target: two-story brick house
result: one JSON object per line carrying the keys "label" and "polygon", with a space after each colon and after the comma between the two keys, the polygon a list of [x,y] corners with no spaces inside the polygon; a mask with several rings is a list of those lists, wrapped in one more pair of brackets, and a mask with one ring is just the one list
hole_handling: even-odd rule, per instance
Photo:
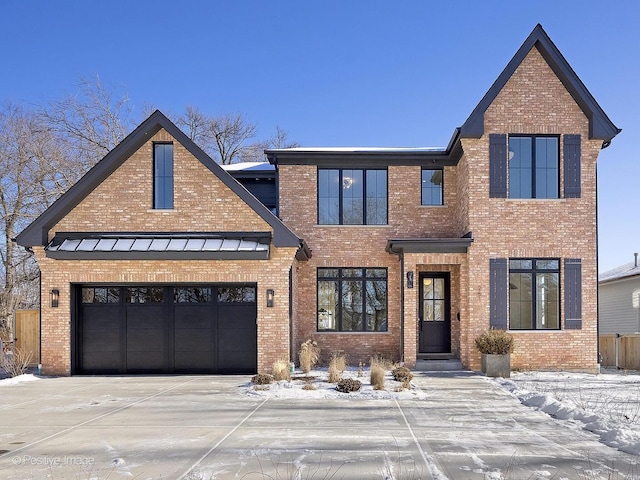
{"label": "two-story brick house", "polygon": [[[472,370],[480,367],[473,339],[490,326],[507,328],[516,336],[517,348],[511,362],[515,368],[595,370],[597,361],[596,164],[598,153],[619,133],[540,26],[536,27],[445,149],[305,148],[267,150],[270,167],[254,173],[225,172],[157,111],[19,236],[17,242],[34,250],[42,272],[42,360],[45,371],[62,374],[92,372],[268,371],[275,359],[293,359],[301,341],[315,338],[326,352],[345,351],[353,364],[377,353],[413,365],[421,354],[451,354]],[[265,183],[272,182],[278,199],[264,193]]]}

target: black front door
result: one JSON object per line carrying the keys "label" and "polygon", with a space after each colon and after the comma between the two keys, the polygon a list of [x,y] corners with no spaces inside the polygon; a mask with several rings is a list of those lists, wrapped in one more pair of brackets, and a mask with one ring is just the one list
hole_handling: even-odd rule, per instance
{"label": "black front door", "polygon": [[450,289],[450,277],[448,273],[420,273],[419,300],[419,353],[450,353],[451,347]]}

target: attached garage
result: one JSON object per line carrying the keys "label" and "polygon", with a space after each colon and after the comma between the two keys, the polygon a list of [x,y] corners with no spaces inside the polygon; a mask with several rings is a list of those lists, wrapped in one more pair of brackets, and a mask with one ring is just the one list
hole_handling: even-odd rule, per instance
{"label": "attached garage", "polygon": [[111,286],[89,285],[76,285],[73,294],[76,299],[75,340],[75,372],[81,374],[192,373],[254,373],[257,369],[257,325],[256,285],[246,284],[237,285],[215,284],[190,286],[143,285]]}

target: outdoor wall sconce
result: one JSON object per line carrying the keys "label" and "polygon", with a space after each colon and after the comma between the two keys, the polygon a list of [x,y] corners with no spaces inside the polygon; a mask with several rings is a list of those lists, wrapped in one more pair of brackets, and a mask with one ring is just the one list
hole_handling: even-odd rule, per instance
{"label": "outdoor wall sconce", "polygon": [[273,307],[274,303],[274,290],[272,289],[267,289],[266,292],[266,306],[269,307]]}
{"label": "outdoor wall sconce", "polygon": [[59,304],[59,290],[57,289],[52,289],[50,293],[51,307],[54,308],[58,308]]}
{"label": "outdoor wall sconce", "polygon": [[407,281],[407,288],[410,289],[414,288],[414,273],[413,271],[409,271],[406,273]]}

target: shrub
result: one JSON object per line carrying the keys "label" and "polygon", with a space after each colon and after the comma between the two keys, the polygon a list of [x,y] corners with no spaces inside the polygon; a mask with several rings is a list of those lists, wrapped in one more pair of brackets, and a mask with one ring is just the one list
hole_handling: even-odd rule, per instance
{"label": "shrub", "polygon": [[358,391],[360,390],[362,385],[360,381],[356,379],[341,379],[336,386],[336,390],[343,393],[348,393]]}
{"label": "shrub", "polygon": [[486,331],[475,339],[475,347],[483,354],[493,354],[502,355],[512,353],[515,346],[513,336],[504,330],[495,329],[491,329]]}
{"label": "shrub", "polygon": [[370,382],[372,386],[373,386],[375,390],[384,390],[384,384],[385,370],[379,365],[375,364],[370,367]]}
{"label": "shrub", "polygon": [[271,383],[273,379],[272,375],[266,374],[260,374],[260,373],[253,376],[251,381],[256,385],[266,385]]}
{"label": "shrub", "polygon": [[370,365],[371,367],[375,366],[379,366],[384,370],[389,370],[393,368],[394,362],[391,360],[387,359],[380,355],[374,355],[370,360]]}
{"label": "shrub", "polygon": [[303,386],[302,389],[305,390],[316,390],[316,386],[311,383],[311,381],[307,381]]}
{"label": "shrub", "polygon": [[289,362],[285,360],[277,360],[272,367],[272,375],[274,380],[277,381],[284,380],[289,381],[291,380],[291,376],[289,368]]}
{"label": "shrub", "polygon": [[331,358],[329,363],[328,372],[328,383],[337,383],[340,379],[344,370],[346,369],[346,356],[341,353],[334,353]]}
{"label": "shrub", "polygon": [[10,377],[15,377],[24,374],[27,370],[32,358],[32,352],[24,350],[20,348],[16,348],[11,351],[4,353],[0,351],[0,369],[4,370]]}
{"label": "shrub", "polygon": [[403,366],[399,366],[392,370],[392,374],[393,378],[397,381],[402,382],[404,387],[407,388],[409,384],[413,377],[413,374],[411,373],[409,368]]}
{"label": "shrub", "polygon": [[310,371],[318,362],[320,354],[320,348],[317,343],[318,342],[309,339],[302,343],[299,353],[300,367],[304,373],[309,373]]}

